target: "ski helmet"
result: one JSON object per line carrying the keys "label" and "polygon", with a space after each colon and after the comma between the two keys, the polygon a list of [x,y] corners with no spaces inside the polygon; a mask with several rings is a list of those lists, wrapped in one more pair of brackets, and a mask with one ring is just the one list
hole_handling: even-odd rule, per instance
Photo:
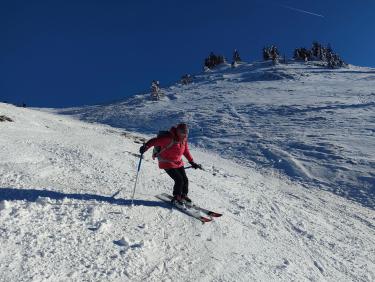
{"label": "ski helmet", "polygon": [[181,123],[177,125],[177,131],[184,134],[188,135],[189,130],[187,124],[185,123]]}

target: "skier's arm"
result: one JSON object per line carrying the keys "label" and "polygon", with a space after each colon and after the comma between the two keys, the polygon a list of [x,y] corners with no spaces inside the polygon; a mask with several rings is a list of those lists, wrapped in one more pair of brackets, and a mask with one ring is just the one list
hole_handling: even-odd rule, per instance
{"label": "skier's arm", "polygon": [[193,158],[189,150],[189,147],[187,142],[186,144],[185,149],[183,154],[189,162],[189,163],[193,162]]}
{"label": "skier's arm", "polygon": [[141,145],[140,152],[141,154],[145,153],[148,149],[154,146],[159,146],[163,147],[169,144],[170,140],[169,138],[161,138],[155,137],[157,138],[153,138],[148,141],[142,146]]}
{"label": "skier's arm", "polygon": [[184,154],[184,155],[187,159],[192,167],[192,168],[197,169],[203,169],[201,165],[194,162],[193,158],[189,150],[188,143],[186,143]]}

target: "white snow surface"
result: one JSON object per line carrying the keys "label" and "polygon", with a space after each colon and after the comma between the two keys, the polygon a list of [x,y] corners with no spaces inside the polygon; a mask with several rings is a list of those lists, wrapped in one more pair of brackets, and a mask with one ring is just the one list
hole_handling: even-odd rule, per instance
{"label": "white snow surface", "polygon": [[[197,76],[193,85],[164,88],[165,99],[157,102],[148,101],[145,94],[112,105],[44,111],[20,108],[0,103],[0,114],[11,118],[14,122],[0,122],[0,281],[375,281],[375,217],[373,192],[374,108],[371,69],[353,67],[332,71],[309,65],[294,64],[273,67],[260,63],[240,66],[235,69],[225,68]],[[167,128],[178,119],[191,123],[192,154],[195,160],[205,167],[206,171],[188,169],[190,197],[198,204],[224,214],[213,222],[203,224],[153,197],[158,193],[171,192],[173,183],[147,152],[141,168],[133,207],[130,201],[139,160],[138,149],[144,138],[150,138],[156,130]],[[57,111],[76,115],[85,120],[108,123],[113,126],[80,121],[73,117],[49,113]],[[121,190],[115,198],[110,196]]]}
{"label": "white snow surface", "polygon": [[215,152],[238,163],[265,171],[276,170],[307,187],[315,187],[332,192],[375,209],[375,69],[355,66],[333,70],[318,66],[316,62],[305,63],[292,62],[287,65],[283,64],[274,66],[267,62],[256,62],[252,64],[242,64],[235,68],[225,66],[215,70],[195,76],[194,83],[189,85],[176,84],[163,90],[165,97],[160,101],[151,101],[149,93],[137,95],[131,98],[112,104],[70,109],[57,110],[56,112],[75,115],[84,120],[105,123],[113,126],[150,134],[167,129],[173,124],[179,121],[186,121],[191,127],[190,142],[198,146]]}

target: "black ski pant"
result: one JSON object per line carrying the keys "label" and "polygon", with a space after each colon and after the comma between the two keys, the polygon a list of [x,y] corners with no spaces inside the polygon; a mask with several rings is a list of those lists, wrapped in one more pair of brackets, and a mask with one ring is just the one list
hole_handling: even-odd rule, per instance
{"label": "black ski pant", "polygon": [[182,166],[183,167],[172,169],[167,169],[165,170],[168,175],[174,180],[173,195],[187,195],[188,193],[188,179],[185,172],[185,168]]}

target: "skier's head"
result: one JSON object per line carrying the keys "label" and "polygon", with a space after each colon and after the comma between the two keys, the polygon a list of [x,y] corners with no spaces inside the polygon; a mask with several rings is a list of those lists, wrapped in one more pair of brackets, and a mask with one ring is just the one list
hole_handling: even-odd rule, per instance
{"label": "skier's head", "polygon": [[183,123],[179,123],[181,124],[178,124],[176,130],[177,128],[177,134],[180,139],[187,137],[187,136],[189,132],[189,130],[187,124]]}

